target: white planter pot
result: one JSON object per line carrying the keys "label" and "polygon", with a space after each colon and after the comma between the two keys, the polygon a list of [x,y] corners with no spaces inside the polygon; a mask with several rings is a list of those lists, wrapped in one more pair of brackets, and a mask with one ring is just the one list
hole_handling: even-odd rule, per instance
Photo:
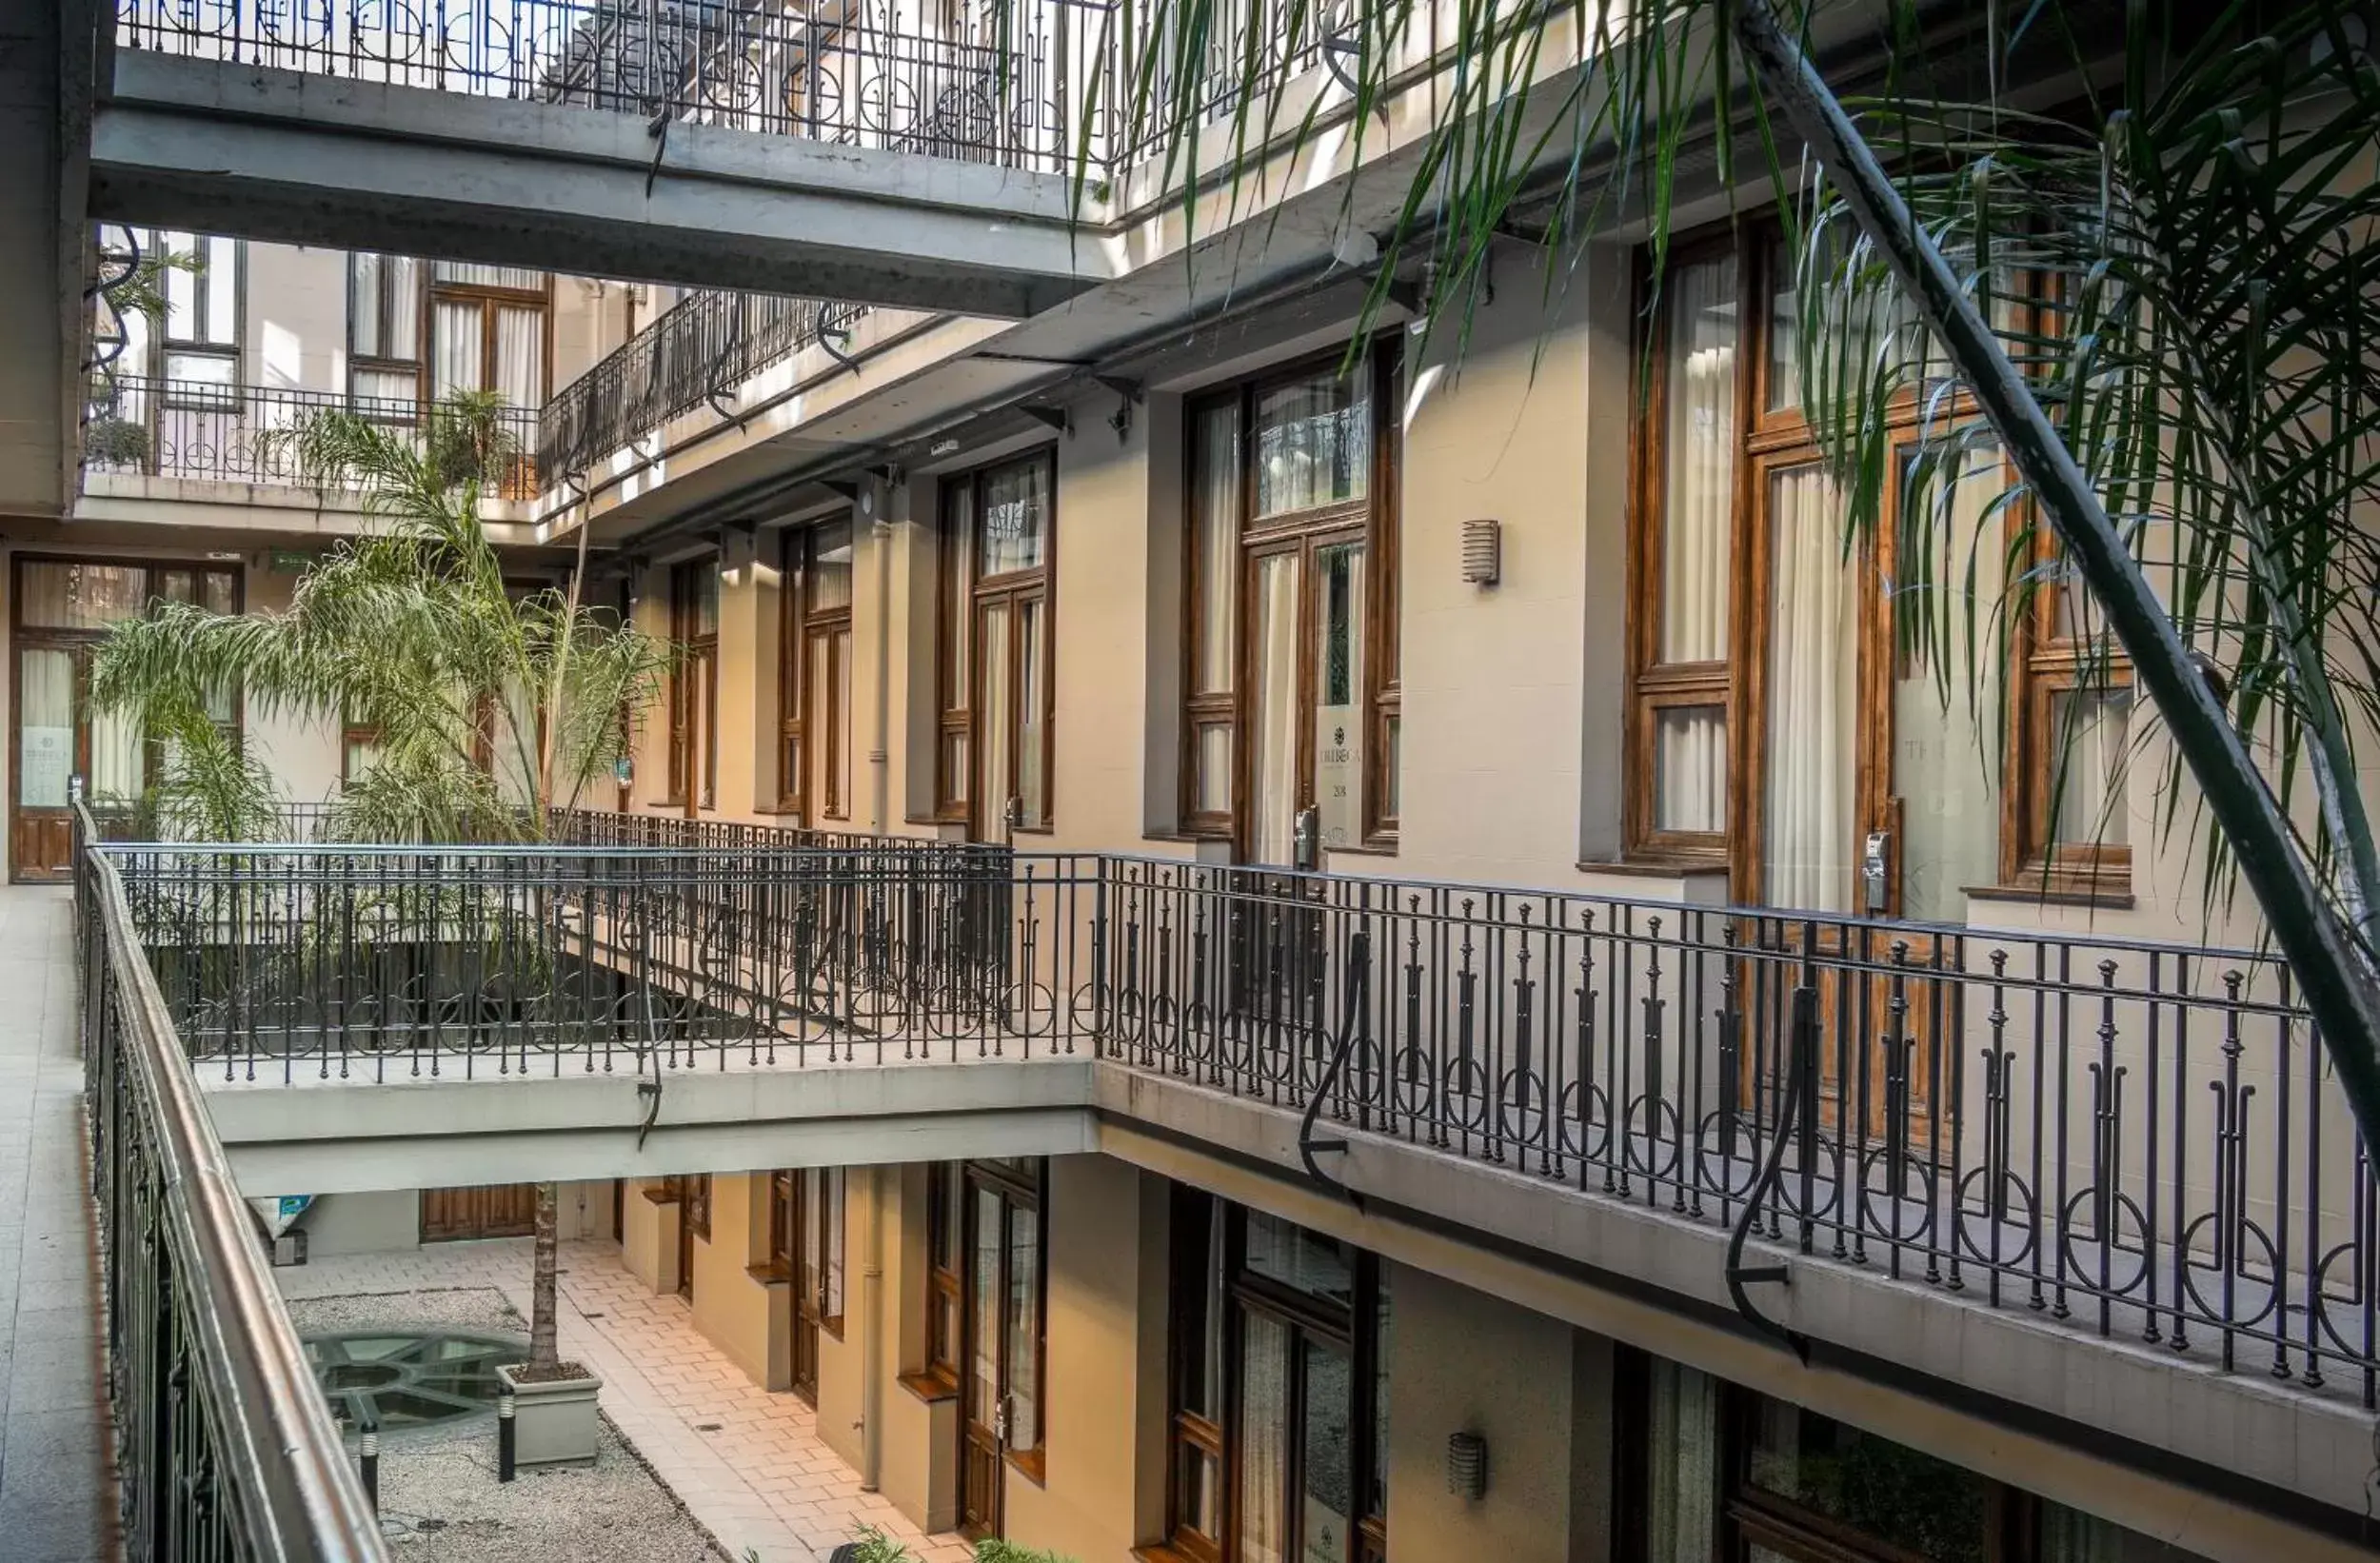
{"label": "white planter pot", "polygon": [[557,1381],[521,1382],[519,1365],[505,1365],[496,1370],[512,1392],[515,1410],[515,1457],[518,1467],[593,1461],[598,1454],[599,1431],[597,1401],[602,1380],[594,1375]]}

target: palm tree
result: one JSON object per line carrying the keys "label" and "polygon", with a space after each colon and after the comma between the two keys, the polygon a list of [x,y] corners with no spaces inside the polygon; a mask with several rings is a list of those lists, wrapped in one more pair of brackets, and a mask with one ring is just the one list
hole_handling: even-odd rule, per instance
{"label": "palm tree", "polygon": [[[2293,970],[2368,1144],[2380,1141],[2380,849],[2356,774],[2380,720],[2380,542],[2359,522],[2380,490],[2380,195],[2367,170],[2380,133],[2380,88],[2362,6],[2344,0],[2153,6],[2140,0],[1954,8],[1908,0],[1640,0],[1624,7],[1396,0],[1173,0],[1082,121],[1077,166],[1090,189],[1095,127],[1157,149],[1171,170],[1218,166],[1208,180],[1183,179],[1182,210],[1310,153],[1377,163],[1387,149],[1373,116],[1410,72],[1421,18],[1452,13],[1400,215],[1382,242],[1373,309],[1422,261],[1429,330],[1465,329],[1492,247],[1524,233],[1559,254],[1566,242],[1623,218],[1642,224],[1659,277],[1684,167],[1709,139],[1721,188],[1779,199],[1796,268],[1801,380],[1820,449],[1841,482],[1850,548],[1863,544],[1894,508],[1937,558],[1948,519],[1923,504],[1893,506],[1884,403],[1913,386],[1949,443],[1992,441],[2017,474],[2003,505],[2048,527],[2170,735],[2163,827],[2203,820],[2202,888],[2210,906],[2244,881]],[[1274,40],[1319,36],[1339,94],[1286,109]],[[1826,48],[1864,34],[1889,43],[1886,75],[1841,94],[1821,69]],[[1978,627],[1943,618],[1901,626],[1903,643],[1976,678],[1989,661],[1948,654]],[[2005,321],[1991,304],[2016,278],[2038,279],[2055,302],[2047,326]],[[2046,581],[2026,551],[2005,603],[1982,606],[2003,623]]]}
{"label": "palm tree", "polygon": [[[251,709],[370,727],[378,738],[333,807],[328,827],[335,839],[365,841],[534,841],[547,840],[553,816],[610,771],[634,738],[620,717],[652,700],[667,653],[660,642],[580,604],[585,545],[567,589],[512,590],[478,520],[479,494],[518,459],[493,395],[458,394],[431,411],[418,438],[342,410],[328,411],[288,431],[303,467],[325,481],[359,485],[384,529],[327,554],[300,580],[287,613],[227,617],[174,603],[117,627],[93,657],[93,701],[129,713],[167,742],[160,807],[184,835],[221,841],[272,841],[278,825],[270,779],[228,728],[207,718],[210,691],[240,689]],[[530,1372],[554,1369],[555,1188],[538,1187]]]}

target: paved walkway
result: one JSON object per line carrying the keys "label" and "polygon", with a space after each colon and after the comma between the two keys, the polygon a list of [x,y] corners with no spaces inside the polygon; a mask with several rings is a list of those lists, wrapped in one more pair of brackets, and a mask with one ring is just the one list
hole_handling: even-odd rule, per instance
{"label": "paved walkway", "polygon": [[[765,1392],[694,1328],[688,1306],[675,1296],[656,1296],[625,1269],[614,1243],[588,1241],[563,1245],[558,1327],[562,1356],[583,1361],[604,1378],[603,1409],[654,1471],[738,1561],[751,1548],[762,1563],[821,1563],[862,1524],[874,1524],[909,1547],[923,1563],[965,1563],[972,1552],[953,1534],[925,1538],[881,1495],[862,1493],[857,1473],[818,1439],[815,1414],[794,1395]],[[330,1257],[275,1273],[288,1296],[334,1296],[456,1287],[495,1287],[526,1317],[529,1306],[531,1246],[527,1239],[427,1244],[417,1250]]]}
{"label": "paved walkway", "polygon": [[0,1552],[12,1563],[89,1563],[117,1556],[103,1388],[102,1312],[88,1196],[69,900],[63,888],[0,885]]}

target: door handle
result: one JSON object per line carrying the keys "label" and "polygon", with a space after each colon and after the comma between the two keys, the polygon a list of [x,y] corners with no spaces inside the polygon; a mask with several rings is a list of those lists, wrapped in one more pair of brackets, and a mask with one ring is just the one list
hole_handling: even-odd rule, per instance
{"label": "door handle", "polygon": [[1293,828],[1293,863],[1298,869],[1310,870],[1319,867],[1320,826],[1319,806],[1309,805],[1297,813]]}
{"label": "door handle", "polygon": [[1003,1395],[997,1400],[994,1410],[992,1429],[996,1444],[1003,1450],[1007,1445],[1010,1421],[1009,1402],[1010,1396]]}
{"label": "door handle", "polygon": [[1871,913],[1883,913],[1889,906],[1888,873],[1892,843],[1891,832],[1872,830],[1865,838],[1862,870],[1865,910]]}

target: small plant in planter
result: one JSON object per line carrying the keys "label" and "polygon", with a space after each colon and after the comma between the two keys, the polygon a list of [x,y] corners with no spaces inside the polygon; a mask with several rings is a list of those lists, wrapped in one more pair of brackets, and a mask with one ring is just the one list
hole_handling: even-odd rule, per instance
{"label": "small plant in planter", "polygon": [[86,457],[90,463],[113,466],[143,466],[149,456],[149,435],[144,425],[113,416],[103,416],[92,421],[85,427],[83,439]]}
{"label": "small plant in planter", "polygon": [[597,1456],[600,1436],[597,1400],[603,1380],[577,1361],[552,1360],[541,1363],[533,1357],[528,1364],[506,1364],[496,1369],[514,1401],[515,1460],[521,1466],[592,1462]]}
{"label": "small plant in planter", "polygon": [[[859,1528],[858,1539],[837,1547],[830,1556],[829,1563],[917,1563],[915,1555],[909,1549],[885,1534],[880,1528],[864,1525]],[[757,1551],[746,1549],[745,1563],[760,1563]]]}
{"label": "small plant in planter", "polygon": [[989,1537],[978,1543],[974,1563],[1072,1563],[1055,1553],[1025,1548],[999,1537]]}

